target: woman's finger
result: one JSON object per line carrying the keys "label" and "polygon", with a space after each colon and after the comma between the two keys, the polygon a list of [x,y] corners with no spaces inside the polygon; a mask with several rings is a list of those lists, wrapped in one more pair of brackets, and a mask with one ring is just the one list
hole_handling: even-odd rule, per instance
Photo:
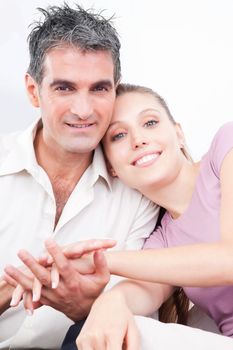
{"label": "woman's finger", "polygon": [[14,290],[12,294],[12,298],[10,304],[11,308],[12,307],[18,306],[18,305],[22,298],[25,291],[23,287],[19,284],[18,284]]}
{"label": "woman's finger", "polygon": [[21,250],[18,252],[18,256],[25,265],[26,266],[27,266],[31,273],[40,281],[42,285],[49,287],[51,286],[51,282],[50,273],[46,268],[39,264],[38,260],[35,259],[30,253],[25,250]]}
{"label": "woman's finger", "polygon": [[26,311],[29,316],[33,315],[34,307],[33,308],[32,293],[29,291],[25,291],[23,294],[23,299],[24,307]]}
{"label": "woman's finger", "polygon": [[59,272],[56,265],[53,262],[51,269],[51,280],[52,288],[54,289],[58,287],[60,275],[59,276]]}
{"label": "woman's finger", "polygon": [[17,282],[9,275],[5,272],[3,276],[2,275],[2,279],[13,287],[17,287]]}
{"label": "woman's finger", "polygon": [[41,296],[41,292],[42,286],[41,282],[35,277],[33,282],[32,293],[32,301],[35,302],[39,301]]}
{"label": "woman's finger", "polygon": [[25,290],[29,290],[32,289],[32,279],[27,275],[19,269],[11,265],[7,265],[4,269],[5,274],[9,276],[11,278],[18,284],[22,285]]}
{"label": "woman's finger", "polygon": [[98,239],[91,239],[93,240],[82,241],[66,246],[63,248],[63,252],[66,256],[67,257],[72,259],[81,257],[82,255],[95,251],[95,250],[112,248],[116,245],[116,241],[111,239],[102,239],[96,240]]}

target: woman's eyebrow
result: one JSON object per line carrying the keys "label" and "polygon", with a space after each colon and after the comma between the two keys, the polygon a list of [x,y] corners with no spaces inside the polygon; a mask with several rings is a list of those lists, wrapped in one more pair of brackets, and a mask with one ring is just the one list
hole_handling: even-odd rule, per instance
{"label": "woman's eyebrow", "polygon": [[146,113],[151,112],[155,113],[160,115],[161,114],[159,110],[152,108],[148,108],[143,110],[137,115],[139,116]]}
{"label": "woman's eyebrow", "polygon": [[[137,116],[136,117],[140,118],[142,116],[147,113],[152,112],[157,114],[155,115],[161,114],[159,110],[152,108],[149,108],[145,109],[139,112]],[[112,121],[114,122],[110,123],[109,128],[115,125],[120,123],[124,123],[124,121],[122,120],[115,120],[117,121]]]}

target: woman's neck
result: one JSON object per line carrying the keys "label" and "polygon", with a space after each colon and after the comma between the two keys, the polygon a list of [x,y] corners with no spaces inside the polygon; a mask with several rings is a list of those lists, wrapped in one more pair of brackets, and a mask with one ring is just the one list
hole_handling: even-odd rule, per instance
{"label": "woman's neck", "polygon": [[179,172],[169,183],[157,185],[159,184],[152,185],[146,188],[140,188],[139,190],[147,197],[154,202],[166,209],[171,215],[175,219],[184,213],[188,206],[192,197],[196,182],[196,179],[199,171],[199,167],[200,163],[194,163],[186,162]]}

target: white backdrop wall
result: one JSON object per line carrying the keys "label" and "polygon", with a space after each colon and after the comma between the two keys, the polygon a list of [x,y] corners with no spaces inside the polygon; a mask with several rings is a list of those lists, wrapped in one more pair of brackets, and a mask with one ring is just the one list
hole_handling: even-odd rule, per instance
{"label": "white backdrop wall", "polygon": [[[227,121],[233,119],[233,105],[232,101],[233,83],[233,0],[92,0],[81,0],[78,2],[86,8],[93,7],[98,10],[106,9],[103,15],[110,16],[115,13],[115,25],[120,35],[122,45],[121,56],[123,81],[141,84],[152,87],[165,98],[176,120],[182,124],[192,154],[196,160],[206,151],[214,134],[220,125]],[[39,115],[39,111],[32,108],[26,96],[24,85],[24,76],[28,63],[28,56],[26,38],[29,32],[28,25],[39,16],[36,8],[64,2],[57,0],[7,0],[0,3],[0,47],[1,51],[0,66],[0,101],[1,105],[0,120],[0,132],[13,131],[24,128]],[[73,0],[67,0],[68,4],[74,4]]]}

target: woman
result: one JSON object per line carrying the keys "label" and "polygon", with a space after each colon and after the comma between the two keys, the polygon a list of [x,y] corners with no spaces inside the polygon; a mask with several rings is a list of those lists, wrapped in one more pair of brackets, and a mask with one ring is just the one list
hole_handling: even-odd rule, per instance
{"label": "woman", "polygon": [[[105,256],[111,273],[133,279],[123,281],[97,299],[77,340],[78,349],[120,349],[124,340],[127,349],[137,349],[136,327],[132,315],[149,315],[174,293],[178,286],[182,286],[186,294],[194,303],[202,308],[214,319],[223,335],[233,338],[233,222],[232,218],[233,194],[233,122],[223,126],[216,135],[208,152],[199,163],[192,162],[185,149],[185,139],[180,125],[175,122],[162,98],[150,89],[128,85],[119,85],[114,114],[103,143],[111,174],[118,177],[129,186],[138,190],[150,199],[166,209],[160,225],[147,241],[142,252],[106,252]],[[67,249],[67,257],[74,258],[75,254]],[[114,345],[109,345],[114,340]]]}

